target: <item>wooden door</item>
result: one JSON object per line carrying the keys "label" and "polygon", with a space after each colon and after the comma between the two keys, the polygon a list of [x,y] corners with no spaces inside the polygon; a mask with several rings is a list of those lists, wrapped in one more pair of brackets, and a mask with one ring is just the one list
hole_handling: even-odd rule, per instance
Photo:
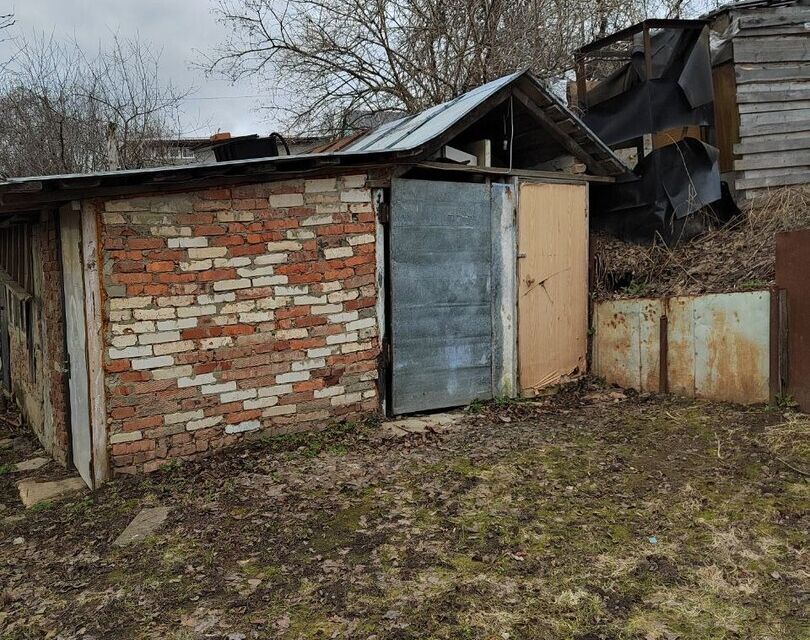
{"label": "wooden door", "polygon": [[93,487],[92,432],[91,428],[87,350],[87,327],[85,309],[85,294],[82,243],[82,232],[81,217],[78,213],[65,208],[60,213],[62,259],[66,324],[65,328],[69,369],[70,422],[71,430],[73,463],[88,486]]}
{"label": "wooden door", "polygon": [[588,305],[588,202],[587,185],[522,183],[519,192],[518,225],[518,366],[519,387],[524,395],[532,395],[537,389],[586,373]]}

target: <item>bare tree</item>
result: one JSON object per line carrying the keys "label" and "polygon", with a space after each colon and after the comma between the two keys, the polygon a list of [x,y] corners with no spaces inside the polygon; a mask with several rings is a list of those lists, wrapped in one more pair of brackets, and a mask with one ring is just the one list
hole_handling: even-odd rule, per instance
{"label": "bare tree", "polygon": [[0,121],[0,171],[10,175],[39,175],[93,171],[112,168],[138,168],[160,162],[165,151],[159,141],[178,136],[177,117],[180,105],[187,93],[160,79],[158,56],[150,53],[140,41],[114,38],[111,46],[90,59],[76,43],[61,44],[51,36],[37,36],[20,42],[19,50],[8,67],[0,84],[0,110],[5,115]]}
{"label": "bare tree", "polygon": [[250,76],[262,84],[275,81],[287,92],[272,107],[284,111],[289,127],[296,132],[340,132],[351,127],[356,115],[386,111],[413,112],[453,97],[474,86],[526,66],[545,76],[557,75],[571,67],[570,51],[592,39],[652,15],[665,16],[689,9],[690,0],[464,0],[220,0],[215,11],[220,21],[229,28],[230,35],[204,62],[209,73],[221,73],[234,80]]}

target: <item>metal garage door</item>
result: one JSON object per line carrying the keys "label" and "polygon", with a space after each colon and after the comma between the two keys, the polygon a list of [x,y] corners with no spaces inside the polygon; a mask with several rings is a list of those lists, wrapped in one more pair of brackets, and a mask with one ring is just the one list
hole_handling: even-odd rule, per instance
{"label": "metal garage door", "polygon": [[392,413],[399,414],[463,405],[477,398],[492,398],[491,222],[489,185],[411,180],[393,180],[390,237],[390,270],[392,369]]}

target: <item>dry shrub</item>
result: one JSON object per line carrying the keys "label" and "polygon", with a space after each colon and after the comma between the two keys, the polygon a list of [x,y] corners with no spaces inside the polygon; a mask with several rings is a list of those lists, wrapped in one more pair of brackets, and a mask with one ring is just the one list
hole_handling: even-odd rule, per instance
{"label": "dry shrub", "polygon": [[602,234],[595,234],[592,238],[595,260],[593,289],[598,298],[680,295],[748,290],[766,287],[775,280],[775,236],[778,232],[810,227],[810,188],[800,187],[769,191],[753,202],[743,215],[730,222],[671,248],[659,237],[647,246],[631,244]]}

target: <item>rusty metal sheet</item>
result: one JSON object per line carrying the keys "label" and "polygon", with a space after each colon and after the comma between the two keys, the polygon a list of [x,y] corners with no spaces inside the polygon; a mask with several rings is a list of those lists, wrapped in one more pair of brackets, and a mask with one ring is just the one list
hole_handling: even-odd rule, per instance
{"label": "rusty metal sheet", "polygon": [[598,302],[594,308],[593,364],[594,372],[609,383],[642,391],[658,392],[659,388],[659,324],[663,305],[660,299],[633,299]]}
{"label": "rusty metal sheet", "polygon": [[778,233],[776,239],[776,286],[785,291],[786,299],[786,354],[787,392],[798,404],[803,411],[810,411],[810,278],[808,278],[808,265],[810,265],[810,230],[806,230]]}
{"label": "rusty metal sheet", "polygon": [[744,404],[769,402],[770,345],[770,294],[767,290],[752,292],[698,296],[692,300],[695,348],[695,396],[723,400]]}
{"label": "rusty metal sheet", "polygon": [[611,383],[644,391],[658,391],[660,387],[659,366],[662,350],[660,331],[662,315],[666,315],[666,378],[670,392],[679,395],[745,403],[767,402],[769,398],[770,362],[770,293],[766,291],[679,297],[661,300],[645,299],[601,302],[596,305],[594,315],[594,371]]}

